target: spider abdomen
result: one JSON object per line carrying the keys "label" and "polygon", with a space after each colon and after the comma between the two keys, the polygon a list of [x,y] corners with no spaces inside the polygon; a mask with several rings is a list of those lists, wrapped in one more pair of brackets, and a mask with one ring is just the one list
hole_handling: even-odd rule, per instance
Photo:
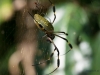
{"label": "spider abdomen", "polygon": [[40,15],[39,14],[35,14],[34,17],[35,25],[36,23],[37,27],[43,31],[52,32],[54,31],[54,28],[50,22],[46,19]]}

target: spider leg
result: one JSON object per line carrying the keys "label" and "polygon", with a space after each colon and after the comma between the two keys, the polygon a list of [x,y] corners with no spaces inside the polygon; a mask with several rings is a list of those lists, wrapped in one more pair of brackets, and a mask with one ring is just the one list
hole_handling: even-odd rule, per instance
{"label": "spider leg", "polygon": [[42,64],[50,60],[51,60],[51,59],[53,56],[56,49],[54,49],[54,50],[51,54],[49,58],[43,62],[39,62],[38,64],[31,65],[33,66]]}
{"label": "spider leg", "polygon": [[62,32],[52,32],[55,33],[62,33],[66,35],[68,35],[68,33]]}
{"label": "spider leg", "polygon": [[35,2],[35,4],[38,10],[39,10],[39,14],[43,15],[41,14],[45,15],[45,14],[41,12],[44,12],[44,9],[42,8],[45,8],[43,5],[38,2]]}
{"label": "spider leg", "polygon": [[33,15],[28,11],[29,15],[32,15],[30,16],[34,19]]}
{"label": "spider leg", "polygon": [[[60,64],[59,54],[60,54],[59,50],[58,49],[51,38],[47,37],[48,40],[53,44],[55,48],[54,51],[56,50],[58,54],[57,53],[58,58],[57,61],[57,65],[56,69],[55,69],[51,72],[49,74],[45,74],[48,75],[52,73],[59,68]],[[54,54],[54,52],[53,52],[50,57],[52,57]]]}
{"label": "spider leg", "polygon": [[[63,32],[55,31],[57,32],[50,31],[46,31],[49,33],[50,32],[51,33],[61,33],[66,35],[67,37],[68,35],[69,34],[62,31]],[[56,34],[54,34],[54,35],[55,35]]]}
{"label": "spider leg", "polygon": [[47,37],[47,41],[48,40],[53,44],[55,48],[53,52],[51,54],[49,58],[43,62],[39,62],[38,64],[32,65],[33,66],[42,64],[50,60],[51,60],[51,59],[53,56],[55,51],[57,51],[58,55],[57,53],[58,58],[57,61],[57,65],[56,69],[55,69],[51,72],[49,74],[45,74],[48,75],[52,73],[59,68],[60,63],[59,54],[60,54],[58,49],[54,43],[51,38]]}
{"label": "spider leg", "polygon": [[[56,34],[54,34],[54,35],[59,37],[66,41],[67,41],[68,44],[71,49],[74,48],[72,46],[67,39],[60,36]],[[63,55],[67,54],[70,50],[68,51],[64,54]]]}
{"label": "spider leg", "polygon": [[51,0],[48,1],[51,3],[51,4],[53,8],[54,15],[54,19],[52,23],[53,24],[56,18],[56,12],[55,14],[56,11],[55,6],[51,1]]}
{"label": "spider leg", "polygon": [[47,35],[47,34],[41,37],[43,38],[40,40],[45,41],[45,39]]}

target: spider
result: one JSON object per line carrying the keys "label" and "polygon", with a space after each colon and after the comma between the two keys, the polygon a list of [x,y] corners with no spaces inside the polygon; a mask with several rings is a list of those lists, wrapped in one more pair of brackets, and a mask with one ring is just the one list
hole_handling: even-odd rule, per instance
{"label": "spider", "polygon": [[[39,65],[47,61],[51,60],[51,59],[53,56],[55,51],[57,51],[57,67],[51,72],[45,75],[48,75],[52,73],[59,68],[60,64],[60,60],[59,57],[60,53],[59,50],[53,41],[53,40],[55,37],[56,36],[61,38],[66,41],[71,49],[73,48],[71,44],[69,43],[67,39],[56,34],[56,33],[60,33],[66,35],[67,37],[68,34],[64,32],[54,32],[54,29],[53,24],[56,18],[56,12],[55,14],[56,11],[55,6],[51,1],[51,0],[48,1],[51,3],[51,4],[53,8],[54,17],[53,22],[50,22],[45,18],[39,14],[35,14],[34,16],[29,12],[28,12],[32,17],[36,25],[39,29],[45,33],[45,36],[44,34],[43,38],[46,37],[46,40],[53,44],[55,48],[54,49],[54,50],[51,54],[49,58],[43,62],[41,62],[37,64],[35,64],[35,65]],[[37,8],[39,9],[38,4],[39,3],[35,3]],[[70,50],[65,53],[65,54],[69,52]],[[33,66],[34,66],[34,65],[33,65]]]}

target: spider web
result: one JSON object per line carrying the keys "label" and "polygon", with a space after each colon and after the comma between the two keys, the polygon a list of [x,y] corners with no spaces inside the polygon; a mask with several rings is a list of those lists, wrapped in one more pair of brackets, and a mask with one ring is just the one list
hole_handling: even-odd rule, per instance
{"label": "spider web", "polygon": [[[33,62],[37,63],[48,58],[50,54],[50,43],[46,42],[45,40],[41,40],[41,39],[44,34],[42,33],[41,32],[41,31],[37,29],[36,25],[35,25],[33,20],[31,16],[28,14],[28,10],[31,10],[27,8],[29,7],[26,7],[24,8],[20,11],[16,11],[12,18],[8,21],[1,24],[3,25],[0,25],[0,32],[1,32],[0,36],[1,34],[0,39],[0,50],[1,48],[0,55],[0,62],[1,62],[0,64],[2,64],[0,68],[0,73],[4,75],[9,74],[9,70],[8,72],[7,67],[4,66],[6,61],[8,62],[10,57],[16,50],[18,46],[18,44],[22,43],[23,42],[27,44],[28,43],[32,43],[32,42],[34,43],[33,46],[36,44],[34,42],[38,43],[38,48],[36,54],[36,60]],[[43,70],[42,70],[41,66],[39,67],[40,66],[36,66],[36,68],[40,74],[41,74]],[[37,10],[33,11],[32,12],[33,16],[35,12],[36,14]],[[3,67],[5,70],[5,72],[3,71],[2,70]],[[21,70],[23,75],[24,71],[24,70]],[[34,64],[29,64],[32,65]]]}
{"label": "spider web", "polygon": [[[45,39],[43,40],[41,39],[43,35],[46,35],[42,32],[40,31],[42,30],[38,30],[32,18],[28,13],[28,11],[32,11],[30,12],[34,15],[37,11],[38,13],[38,10],[31,10],[27,7],[29,6],[27,6],[20,11],[16,11],[13,17],[8,21],[3,23],[0,28],[1,35],[0,40],[1,42],[0,49],[2,49],[0,53],[1,57],[0,59],[1,59],[2,62],[3,60],[2,64],[6,61],[4,60],[5,58],[7,62],[8,61],[10,57],[13,53],[14,52],[16,51],[17,45],[18,44],[22,43],[23,42],[27,43],[31,42],[31,43],[35,41],[36,42],[37,40],[38,44],[38,49],[36,54],[36,58],[34,62],[36,63],[44,61],[49,58],[50,54],[51,54],[50,43],[45,40]],[[42,72],[44,67],[51,62],[53,61],[51,59],[49,63],[49,61],[44,65],[35,66],[39,74],[40,75]],[[5,65],[1,66],[0,70],[0,74],[1,73],[4,75],[6,74],[1,70],[4,66]],[[6,68],[7,73],[9,74],[8,70]],[[57,57],[56,55],[56,51],[55,53],[55,56],[53,57]],[[22,70],[22,73],[24,73],[24,70]],[[54,50],[54,47],[51,49]],[[63,52],[61,55],[64,54]],[[50,73],[52,71],[51,69]],[[34,64],[29,64],[32,65]],[[57,46],[58,48],[58,45]]]}

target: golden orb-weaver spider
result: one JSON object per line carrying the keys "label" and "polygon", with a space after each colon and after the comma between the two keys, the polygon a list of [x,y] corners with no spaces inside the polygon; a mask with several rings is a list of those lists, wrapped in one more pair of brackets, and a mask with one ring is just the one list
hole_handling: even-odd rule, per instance
{"label": "golden orb-weaver spider", "polygon": [[[54,45],[55,49],[54,50],[51,54],[49,58],[46,60],[44,61],[47,62],[45,61],[49,61],[53,56],[55,51],[57,51],[57,58],[58,56],[57,61],[57,67],[51,72],[49,74],[53,73],[56,69],[57,70],[60,65],[60,61],[59,57],[60,53],[58,48],[57,47],[54,43],[53,40],[55,37],[56,36],[61,38],[66,41],[71,49],[73,48],[71,44],[69,43],[67,39],[56,34],[57,33],[61,33],[67,35],[69,35],[67,33],[63,32],[54,32],[54,29],[53,24],[56,18],[56,13],[55,15],[56,9],[55,11],[55,6],[51,1],[51,0],[48,1],[51,3],[51,4],[53,8],[54,15],[54,19],[52,23],[50,22],[42,16],[39,14],[35,14],[34,16],[29,12],[28,12],[32,17],[33,18],[36,25],[39,29],[45,33],[46,34],[42,37],[46,37],[47,40]],[[44,62],[39,62],[41,63],[35,64],[36,65],[38,65],[44,63]],[[37,8],[39,8],[37,3],[35,3]],[[70,50],[67,52],[66,52],[67,54]],[[46,75],[48,75],[47,73]],[[34,65],[33,65],[33,66],[34,66]]]}

